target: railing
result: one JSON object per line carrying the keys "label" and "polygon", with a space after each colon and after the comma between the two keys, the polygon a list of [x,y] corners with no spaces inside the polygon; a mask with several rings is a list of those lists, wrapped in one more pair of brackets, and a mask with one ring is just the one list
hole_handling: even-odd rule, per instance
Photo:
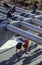
{"label": "railing", "polygon": [[11,25],[7,25],[6,28],[11,31],[16,33],[28,39],[32,40],[36,42],[39,42],[37,43],[42,45],[42,37],[41,37],[28,33],[27,32],[16,27]]}
{"label": "railing", "polygon": [[[38,44],[41,44],[42,45],[42,37],[36,36],[37,35],[31,34],[30,33],[24,30],[22,30],[22,29],[18,28],[18,26],[21,26],[25,28],[28,30],[29,29],[29,30],[32,30],[33,32],[36,32],[40,34],[42,34],[42,28],[37,27],[40,26],[41,27],[42,26],[42,20],[38,20],[42,18],[42,15],[38,15],[38,16],[31,14],[30,12],[24,9],[18,7],[15,7],[16,10],[17,11],[17,13],[20,13],[20,15],[18,14],[18,16],[14,14],[14,16],[17,16],[18,18],[21,18],[22,17],[23,18],[23,21],[20,21],[20,19],[16,22],[16,21],[10,22],[11,23],[6,25],[6,23],[2,24],[2,26],[0,28],[6,27],[7,28],[7,30],[12,31],[14,33],[15,32],[16,34],[20,35],[26,38],[39,43]],[[28,17],[27,18],[23,16],[23,17],[21,16],[22,13],[28,14],[29,13],[30,14],[29,20]],[[7,11],[5,10],[5,8],[2,8],[1,6],[0,11],[4,11],[6,13]],[[33,25],[33,24],[37,24],[38,26]],[[35,16],[35,18],[32,18],[32,16]],[[32,23],[34,23],[32,24]],[[4,10],[5,10],[5,11]],[[16,13],[16,12],[15,12]],[[24,17],[24,18],[23,17]],[[4,24],[5,24],[5,25]]]}

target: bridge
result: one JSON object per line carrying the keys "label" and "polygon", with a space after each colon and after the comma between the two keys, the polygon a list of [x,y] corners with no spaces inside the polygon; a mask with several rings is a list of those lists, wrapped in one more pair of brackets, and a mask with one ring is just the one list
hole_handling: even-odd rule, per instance
{"label": "bridge", "polygon": [[[32,14],[31,12],[29,12],[29,10],[27,11],[27,10],[20,8],[19,7],[15,6],[15,12],[14,13],[12,13],[12,17],[11,18],[7,18],[7,13],[11,8],[13,8],[14,6],[13,5],[7,4],[8,6],[10,6],[10,9],[9,8],[7,9],[8,8],[3,6],[4,4],[3,3],[2,4],[0,4],[1,6],[0,6],[0,13],[1,15],[0,15],[0,40],[1,42],[0,42],[0,57],[2,57],[2,55],[4,56],[6,54],[7,55],[9,53],[10,53],[9,56],[7,56],[8,58],[2,58],[2,59],[0,59],[0,61],[4,60],[4,59],[7,59],[12,56],[11,55],[15,54],[13,52],[15,52],[15,49],[14,48],[16,46],[17,42],[19,42],[20,40],[18,39],[19,36],[23,37],[23,38],[29,39],[34,42],[33,43],[35,43],[38,44],[38,47],[35,49],[34,50],[31,50],[32,52],[30,52],[34,54],[33,52],[36,50],[40,49],[41,52],[42,53],[42,12],[39,13],[37,16],[36,14]],[[42,58],[41,57],[42,57],[42,54],[40,55],[40,60],[39,59],[37,61],[35,61],[33,63],[36,62],[35,64],[37,63],[37,61],[39,61],[40,62]],[[6,64],[9,61],[10,62],[10,60],[7,60]],[[39,50],[38,53],[36,52],[37,54],[39,54]],[[6,36],[6,39],[5,39],[5,36]],[[6,53],[4,54],[4,52]],[[23,55],[24,57],[25,55]],[[27,64],[29,64],[28,62]],[[14,50],[14,51],[11,50]],[[29,57],[29,56],[26,56]],[[31,32],[31,31],[33,31]],[[7,53],[7,52],[9,52]],[[31,56],[32,57],[32,55]],[[29,31],[30,31],[30,32]],[[5,33],[5,34],[4,33]],[[2,41],[1,40],[2,40]],[[4,41],[5,40],[5,41]],[[4,41],[4,42],[3,41]],[[22,42],[22,41],[21,41]],[[10,43],[11,42],[11,43]],[[2,43],[2,44],[1,44]],[[14,44],[13,43],[14,43]],[[6,51],[6,52],[5,51]],[[10,51],[11,51],[11,52]],[[3,53],[3,54],[2,53]],[[6,54],[7,53],[7,54]],[[2,54],[2,55],[1,54]],[[22,54],[21,54],[22,55]],[[38,57],[39,58],[39,57]],[[30,58],[29,58],[30,59]],[[33,60],[32,61],[33,61]],[[32,64],[32,63],[31,64]]]}

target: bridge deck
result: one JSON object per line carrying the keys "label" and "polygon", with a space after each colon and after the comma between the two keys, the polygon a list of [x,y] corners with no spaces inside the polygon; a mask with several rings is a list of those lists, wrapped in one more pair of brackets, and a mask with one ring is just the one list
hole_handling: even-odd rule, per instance
{"label": "bridge deck", "polygon": [[[42,64],[42,46],[41,45],[38,45],[36,48],[32,49],[29,54],[26,54],[19,51],[18,54],[21,56],[18,58],[16,54],[16,48],[14,47],[11,48],[11,45],[15,46],[14,45],[13,42],[15,42],[15,40],[13,40],[14,37],[13,37],[13,33],[12,32],[9,32],[7,31],[7,32],[5,32],[5,34],[3,33],[4,34],[0,33],[0,40],[1,42],[0,43],[1,45],[0,46],[1,46],[0,48],[1,48],[0,50],[0,65],[6,65],[7,64],[7,65],[28,65],[29,64],[30,65]],[[10,47],[8,50],[7,49],[6,50],[4,49],[3,51],[1,47],[3,46],[3,48],[5,48],[7,44],[7,47]],[[8,46],[9,44],[10,46]],[[12,38],[10,39],[10,38]],[[12,41],[11,40],[12,39]],[[5,44],[6,43],[6,45]],[[10,39],[10,40],[9,39]],[[10,43],[9,42],[10,42]],[[4,44],[3,44],[4,43]],[[10,45],[11,44],[11,45]]]}
{"label": "bridge deck", "polygon": [[[42,45],[37,45],[37,47],[32,49],[28,54],[26,54],[20,51],[18,53],[20,57],[17,57],[16,52],[16,47],[15,49],[16,43],[17,42],[14,37],[14,33],[13,33],[9,31],[2,31],[4,32],[0,32],[0,65],[42,65]],[[24,13],[27,13],[30,11],[25,10],[21,8],[16,7],[16,9],[17,11],[22,13],[26,12]],[[7,10],[3,7],[2,8],[1,6],[3,6],[3,3],[0,2],[0,11],[0,12],[4,12],[7,13]],[[16,15],[13,15],[19,17],[18,18],[17,20],[20,20],[20,18],[24,18],[23,19],[26,17],[19,15],[19,12],[18,14],[18,16],[17,16],[16,12],[13,13]],[[30,17],[34,16],[33,14],[32,16],[30,12],[30,15]],[[6,19],[4,22],[5,23],[7,23]],[[41,19],[42,21],[42,18],[40,18]],[[35,43],[34,41],[33,43]],[[26,15],[25,14],[25,16],[26,16]],[[27,16],[27,18],[28,18],[28,17]],[[15,43],[15,44],[14,45],[14,43]]]}

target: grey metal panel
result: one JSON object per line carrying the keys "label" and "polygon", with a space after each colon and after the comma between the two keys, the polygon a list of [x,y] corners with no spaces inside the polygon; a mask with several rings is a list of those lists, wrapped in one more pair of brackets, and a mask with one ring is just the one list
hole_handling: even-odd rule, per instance
{"label": "grey metal panel", "polygon": [[18,28],[11,25],[7,25],[6,28],[11,31],[16,33],[26,38],[34,41],[37,42],[42,45],[42,37],[39,37],[35,35],[28,33],[25,31]]}
{"label": "grey metal panel", "polygon": [[21,23],[20,21],[21,26],[25,27],[26,28],[37,32],[41,34],[42,34],[42,28],[40,28],[34,25],[27,23],[22,21]]}

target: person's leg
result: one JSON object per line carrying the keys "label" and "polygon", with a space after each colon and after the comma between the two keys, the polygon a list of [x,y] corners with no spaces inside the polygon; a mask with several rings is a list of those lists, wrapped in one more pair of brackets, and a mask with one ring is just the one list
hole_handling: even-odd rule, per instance
{"label": "person's leg", "polygon": [[32,41],[30,40],[28,40],[28,45],[26,49],[25,47],[25,51],[29,53],[30,52],[30,48]]}
{"label": "person's leg", "polygon": [[28,54],[29,42],[29,40],[25,40],[24,49],[24,53]]}

